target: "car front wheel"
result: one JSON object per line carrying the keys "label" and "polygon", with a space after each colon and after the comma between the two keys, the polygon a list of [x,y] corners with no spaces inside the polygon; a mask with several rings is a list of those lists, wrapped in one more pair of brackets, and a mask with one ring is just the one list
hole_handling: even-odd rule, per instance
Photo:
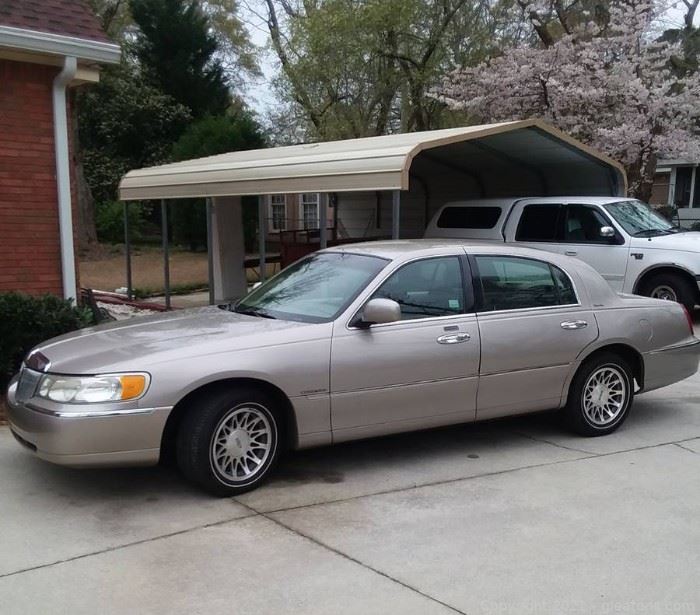
{"label": "car front wheel", "polygon": [[263,392],[255,389],[243,388],[232,390],[220,390],[199,398],[191,405],[178,431],[177,448],[178,465],[187,478],[211,493],[221,496],[233,496],[252,490],[267,478],[277,462],[280,451],[280,422],[277,417],[274,401]]}
{"label": "car front wheel", "polygon": [[631,370],[624,360],[612,353],[600,353],[585,362],[579,369],[572,382],[565,411],[565,415],[574,431],[585,436],[596,436],[609,434],[617,429],[624,421],[628,415],[634,394],[634,382]]}
{"label": "car front wheel", "polygon": [[642,295],[664,300],[673,301],[683,304],[689,311],[693,310],[696,303],[697,293],[695,286],[688,280],[679,274],[673,273],[662,273],[651,277],[645,280],[640,289]]}

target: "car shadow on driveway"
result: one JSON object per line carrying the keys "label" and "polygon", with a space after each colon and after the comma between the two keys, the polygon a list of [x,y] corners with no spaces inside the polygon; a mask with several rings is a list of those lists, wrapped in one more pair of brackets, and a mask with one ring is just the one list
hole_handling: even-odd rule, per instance
{"label": "car shadow on driveway", "polygon": [[[570,433],[554,412],[457,425],[345,443],[321,448],[290,452],[283,457],[275,474],[258,492],[311,489],[315,495],[301,498],[317,501],[323,489],[327,489],[332,500],[342,496],[348,483],[346,497],[390,489],[451,480],[506,470],[659,444],[700,436],[700,415],[693,407],[699,405],[695,399],[662,400],[638,398],[629,419],[616,433],[602,438],[582,438]],[[36,489],[55,494],[78,506],[91,500],[122,502],[126,500],[146,504],[183,498],[208,499],[206,495],[186,483],[176,468],[161,466],[146,468],[104,469],[72,469],[51,465],[18,450],[13,465],[21,468],[21,479],[31,492]],[[242,496],[242,502],[259,502],[255,493]],[[275,496],[275,507],[285,507],[284,497]],[[298,497],[290,497],[289,506],[302,505]]]}

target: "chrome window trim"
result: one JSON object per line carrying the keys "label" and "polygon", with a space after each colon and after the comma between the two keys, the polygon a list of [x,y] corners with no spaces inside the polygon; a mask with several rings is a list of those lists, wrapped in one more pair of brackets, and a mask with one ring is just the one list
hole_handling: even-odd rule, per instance
{"label": "chrome window trim", "polygon": [[[401,320],[394,322],[371,325],[371,330],[377,330],[381,328],[392,327],[403,325],[409,325],[413,323],[429,323],[437,321],[446,321],[469,317],[476,317],[476,312],[465,312],[460,314],[455,314],[440,316],[433,316],[421,318]],[[368,330],[361,327],[352,327],[348,324],[345,328],[351,331],[359,330],[360,331]]]}
{"label": "chrome window trim", "polygon": [[538,312],[550,310],[583,307],[579,302],[575,304],[566,304],[550,306],[543,306],[524,308],[519,308],[499,310],[476,312],[477,316],[485,316],[495,314],[533,312]]}

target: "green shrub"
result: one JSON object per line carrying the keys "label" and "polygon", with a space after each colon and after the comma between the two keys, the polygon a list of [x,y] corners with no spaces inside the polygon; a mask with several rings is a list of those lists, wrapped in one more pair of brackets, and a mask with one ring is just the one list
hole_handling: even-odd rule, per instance
{"label": "green shrub", "polygon": [[[124,206],[122,202],[116,201],[108,201],[95,204],[95,220],[97,233],[99,241],[106,243],[124,243]],[[142,240],[143,229],[146,221],[145,217],[146,213],[144,207],[141,203],[130,203],[128,207],[130,241],[135,242]]]}
{"label": "green shrub", "polygon": [[46,295],[35,297],[15,292],[0,293],[0,390],[3,391],[13,373],[17,371],[26,354],[36,345],[50,338],[93,324],[93,316],[89,309],[74,306],[69,302],[54,295]]}

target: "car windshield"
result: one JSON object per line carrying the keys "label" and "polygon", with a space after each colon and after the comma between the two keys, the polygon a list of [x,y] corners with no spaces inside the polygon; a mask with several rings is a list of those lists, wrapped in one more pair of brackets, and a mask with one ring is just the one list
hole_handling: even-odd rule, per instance
{"label": "car windshield", "polygon": [[288,267],[238,302],[232,310],[236,312],[266,318],[275,318],[308,322],[327,322],[337,317],[357,296],[361,291],[389,262],[385,259],[373,256],[337,252],[314,254]]}
{"label": "car windshield", "polygon": [[640,201],[630,200],[628,201],[622,201],[604,205],[605,208],[613,217],[630,235],[640,237],[675,233],[680,230],[673,225],[665,218],[646,204]]}

